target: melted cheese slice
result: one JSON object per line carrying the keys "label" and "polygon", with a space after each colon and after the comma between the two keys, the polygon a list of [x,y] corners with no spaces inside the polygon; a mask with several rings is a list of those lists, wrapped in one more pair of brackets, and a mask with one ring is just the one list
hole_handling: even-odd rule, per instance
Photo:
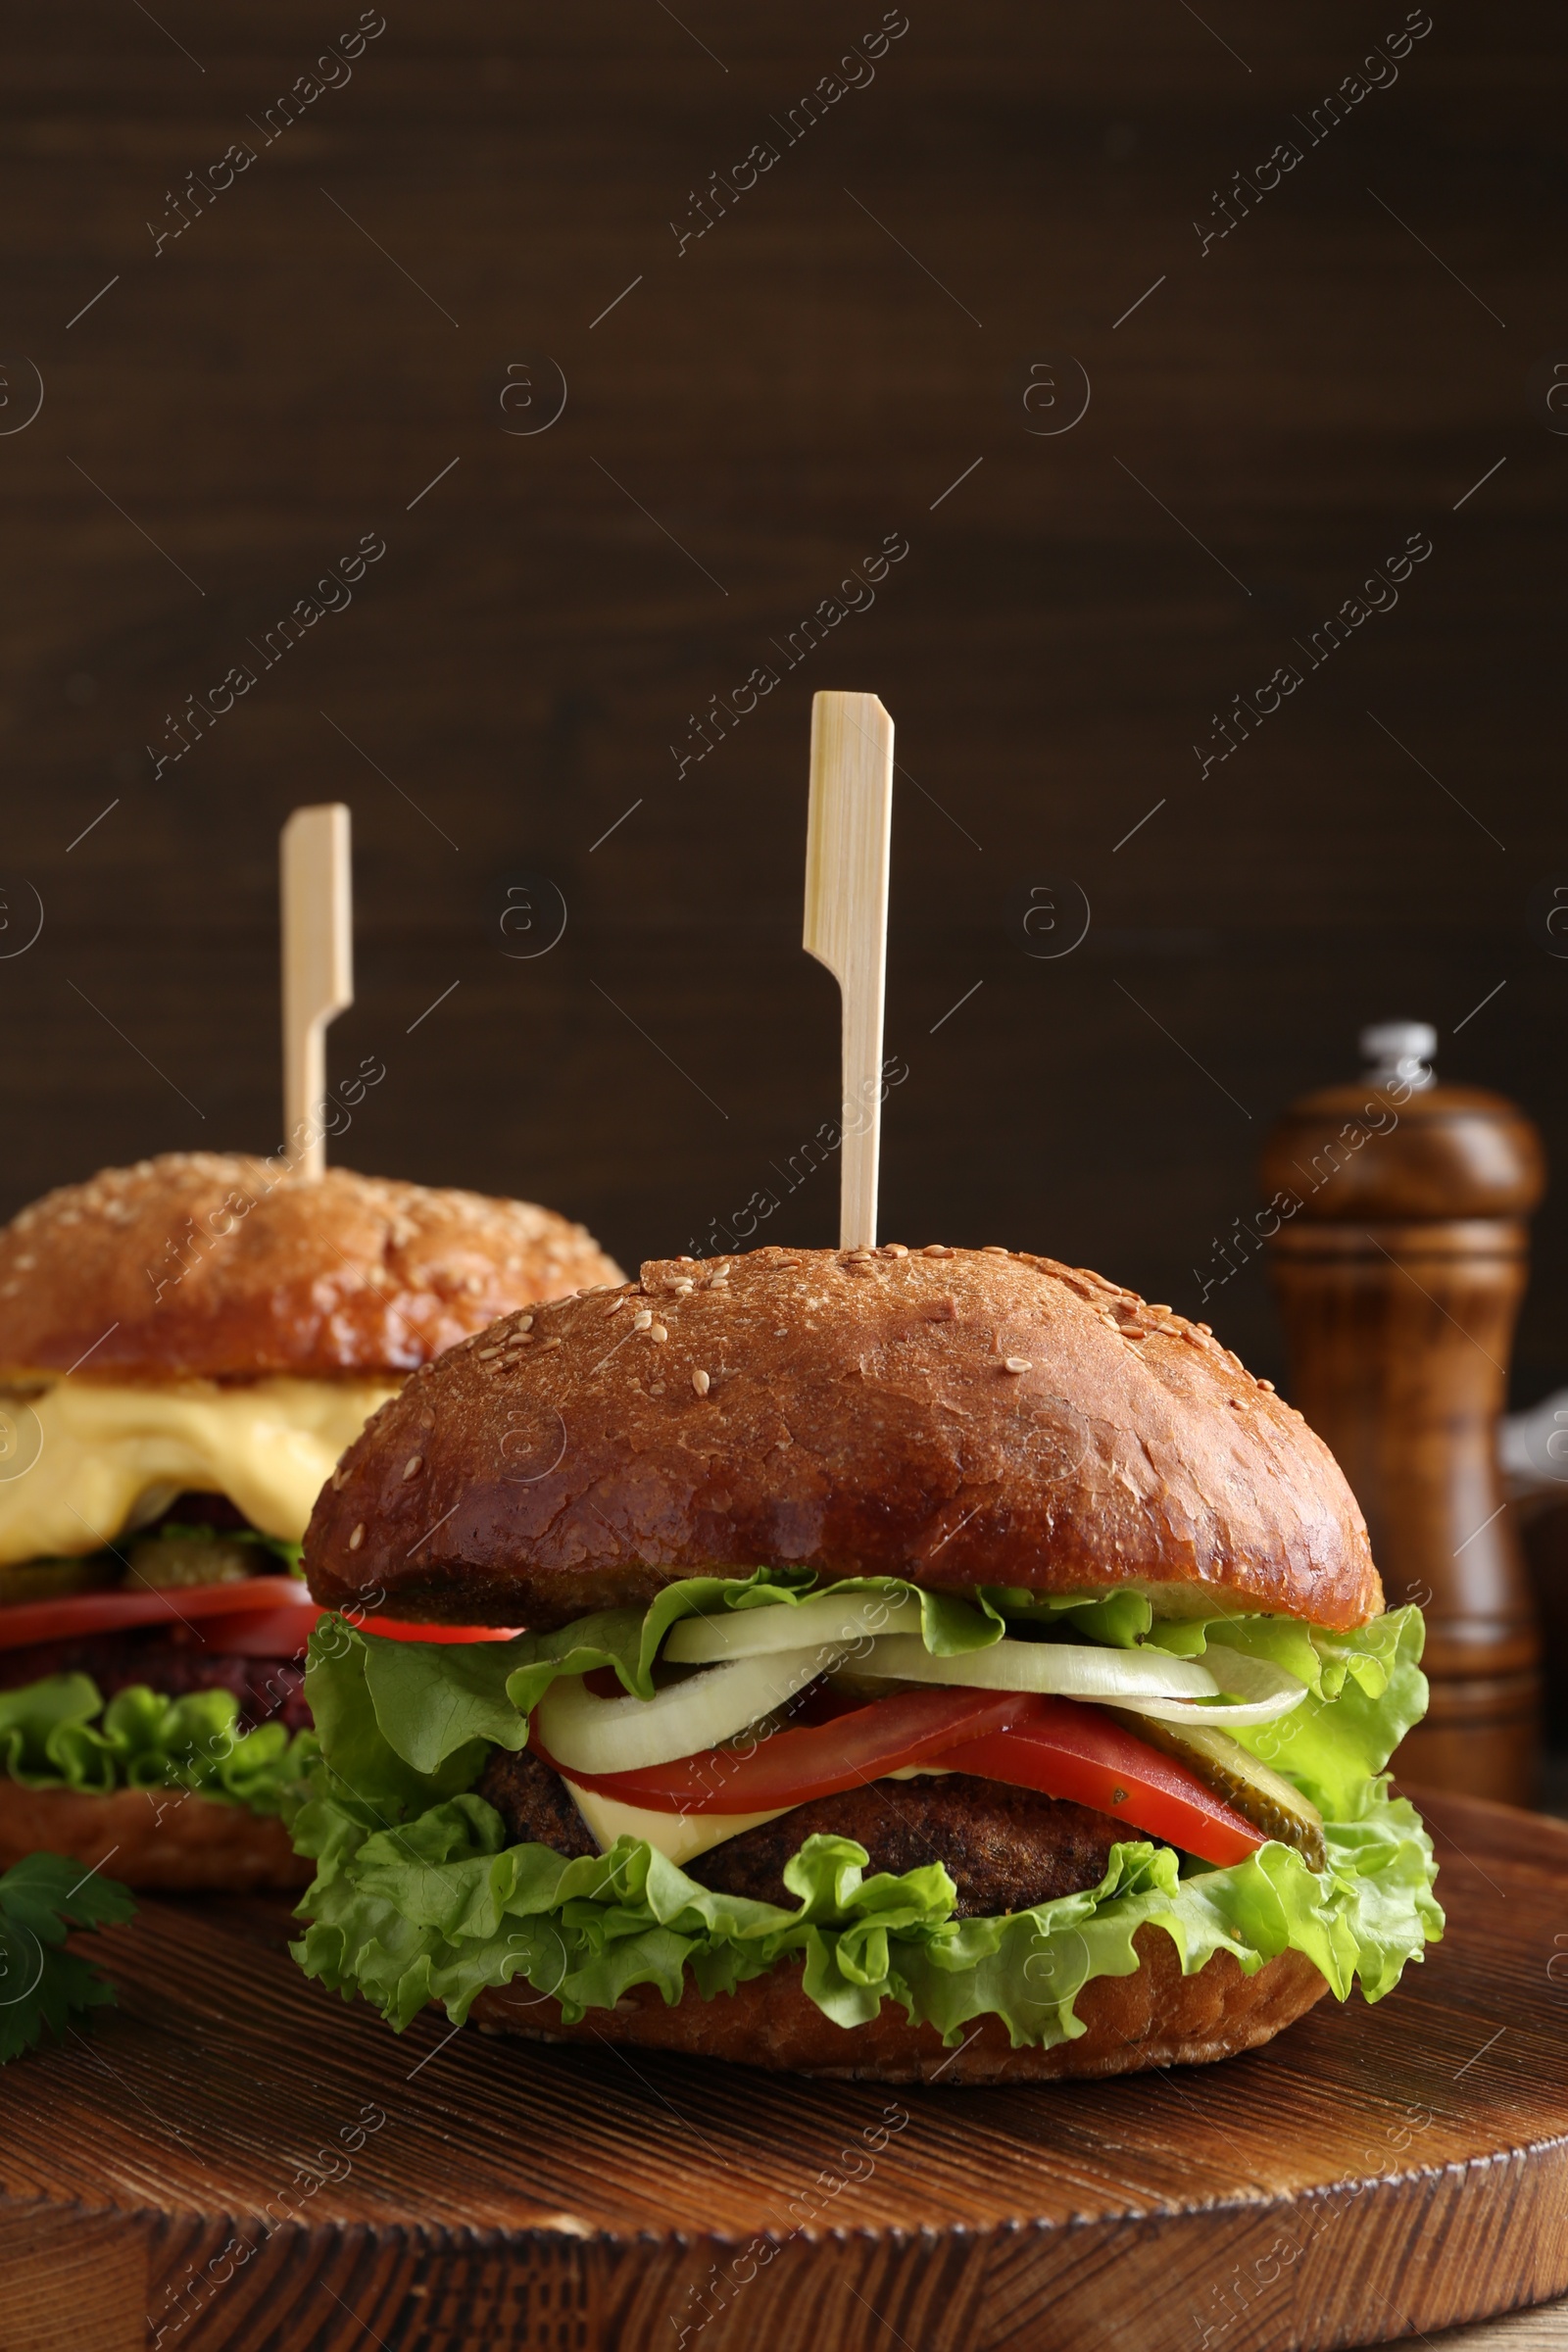
{"label": "melted cheese slice", "polygon": [[[677,1866],[750,1830],[799,1808],[789,1806],[747,1814],[674,1814],[632,1807],[587,1789],[562,1775],[588,1829],[605,1852],[622,1836],[644,1840]],[[927,1775],[944,1776],[950,1768],[915,1764],[896,1769],[882,1778],[903,1780]]]}
{"label": "melted cheese slice", "polygon": [[63,1378],[10,1412],[20,1422],[30,1412],[38,1424],[21,1450],[35,1457],[9,1478],[0,1473],[0,1565],[91,1552],[158,1515],[186,1489],[223,1494],[262,1532],[290,1542],[302,1540],[315,1498],[342,1453],[380,1403],[398,1393],[401,1383],[362,1379],[317,1380],[278,1377],[226,1386],[200,1380],[140,1387]]}
{"label": "melted cheese slice", "polygon": [[605,1852],[622,1836],[644,1840],[677,1866],[733,1838],[772,1820],[793,1808],[786,1807],[747,1814],[673,1814],[633,1807],[591,1791],[565,1779],[565,1783],[589,1831]]}

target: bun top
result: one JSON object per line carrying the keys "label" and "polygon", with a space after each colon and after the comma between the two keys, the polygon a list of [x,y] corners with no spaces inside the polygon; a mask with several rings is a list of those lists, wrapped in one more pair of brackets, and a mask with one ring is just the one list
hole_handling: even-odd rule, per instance
{"label": "bun top", "polygon": [[1088,1272],[1007,1250],[906,1250],[895,1245],[868,1253],[765,1249],[727,1260],[649,1262],[638,1281],[511,1317],[425,1369],[369,1421],[318,1499],[305,1543],[312,1592],[328,1605],[380,1594],[398,1615],[548,1628],[605,1606],[646,1601],[672,1579],[702,1570],[798,1565],[830,1580],[862,1573],[898,1574],[929,1587],[1006,1585],[1062,1592],[1132,1585],[1152,1594],[1163,1613],[1283,1612],[1343,1631],[1378,1612],[1383,1600],[1360,1511],[1327,1448],[1298,1416],[1204,1330]]}
{"label": "bun top", "polygon": [[100,1379],[397,1374],[412,1370],[512,1307],[621,1275],[582,1227],[534,1204],[361,1176],[335,1166],[314,1182],[293,1176],[282,1162],[237,1154],[170,1153],[56,1190],[25,1208],[0,1233],[0,1377],[72,1370]]}

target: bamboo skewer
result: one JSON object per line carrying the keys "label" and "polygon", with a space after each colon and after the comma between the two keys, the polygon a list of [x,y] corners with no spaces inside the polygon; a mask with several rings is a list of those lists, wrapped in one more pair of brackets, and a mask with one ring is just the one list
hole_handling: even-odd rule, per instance
{"label": "bamboo skewer", "polygon": [[842,1063],[841,1249],[873,1248],[876,1241],[894,734],[893,721],[875,695],[833,691],[813,696],[805,906],[804,947],[838,978],[842,1003]]}
{"label": "bamboo skewer", "polygon": [[349,808],[341,803],[295,808],[280,834],[284,1154],[296,1176],[314,1180],[325,1171],[325,1030],[332,1019],[353,1003],[351,835]]}

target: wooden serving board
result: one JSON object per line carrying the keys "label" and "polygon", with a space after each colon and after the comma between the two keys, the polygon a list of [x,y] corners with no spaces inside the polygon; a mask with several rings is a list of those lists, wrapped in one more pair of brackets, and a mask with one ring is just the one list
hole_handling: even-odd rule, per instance
{"label": "wooden serving board", "polygon": [[643,2054],[538,2047],[420,2020],[404,2037],[300,1978],[283,1950],[287,1917],[264,1899],[146,1904],[136,1923],[95,1939],[119,1982],[121,2004],[90,2034],[14,2065],[0,2079],[0,2352],[366,2352],[376,2344],[401,2352],[939,2352],[1027,2346],[1034,2352],[1235,2352],[1366,2343],[1485,2316],[1568,2290],[1568,1825],[1447,1795],[1426,1803],[1440,1845],[1449,1936],[1379,2008],[1326,2001],[1265,2050],[1211,2068],[1007,2091],[817,2084]]}

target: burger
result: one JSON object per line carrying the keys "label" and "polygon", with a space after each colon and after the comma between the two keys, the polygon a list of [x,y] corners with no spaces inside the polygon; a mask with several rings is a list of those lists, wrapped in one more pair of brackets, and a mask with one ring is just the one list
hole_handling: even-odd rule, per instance
{"label": "burger", "polygon": [[315,1496],[343,1448],[415,1369],[505,1311],[619,1272],[580,1227],[532,1204],[331,1171],[306,1182],[281,1162],[231,1154],[164,1154],[48,1194],[0,1231],[0,1869],[39,1846],[95,1864],[114,1854],[114,1876],[134,1886],[172,1888],[302,1883],[279,1808],[314,1749],[303,1685],[304,1640],[318,1613],[299,1576],[300,1544]]}
{"label": "burger", "polygon": [[[1361,1515],[1331,1455],[1299,1416],[1203,1328],[1088,1272],[1018,1251],[888,1248],[649,1262],[638,1280],[504,1319],[419,1371],[356,1438],[314,1508],[304,1554],[313,1594],[325,1605],[306,1682],[322,1747],[293,1836],[316,1869],[295,1952],[307,1974],[406,2027],[425,2005],[536,2039],[638,2044],[816,2075],[959,2083],[1092,2075],[1220,2058],[1264,2042],[1328,1992],[1381,1998],[1441,1929],[1430,1838],[1384,1767],[1426,1704],[1418,1612],[1386,1612]],[[370,1588],[433,1638],[393,1643],[352,1618]],[[435,1638],[446,1621],[527,1627],[513,1638],[454,1648]]]}

